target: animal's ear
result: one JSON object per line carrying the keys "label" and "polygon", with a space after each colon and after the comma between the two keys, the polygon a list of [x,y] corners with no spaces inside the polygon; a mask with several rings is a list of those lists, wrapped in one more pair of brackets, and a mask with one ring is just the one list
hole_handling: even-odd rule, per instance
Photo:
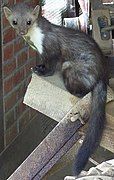
{"label": "animal's ear", "polygon": [[4,12],[7,19],[10,18],[8,17],[12,15],[12,11],[7,7],[3,7]]}
{"label": "animal's ear", "polygon": [[40,6],[38,5],[34,8],[33,13],[33,15],[37,17],[38,17],[40,10]]}

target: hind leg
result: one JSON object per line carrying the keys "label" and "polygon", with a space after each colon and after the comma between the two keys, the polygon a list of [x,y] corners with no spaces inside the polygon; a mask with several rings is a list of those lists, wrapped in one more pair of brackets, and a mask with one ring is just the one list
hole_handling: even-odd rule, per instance
{"label": "hind leg", "polygon": [[65,86],[70,93],[79,97],[81,97],[85,95],[89,92],[90,92],[93,85],[93,82],[90,81],[92,80],[90,80],[88,75],[87,75],[78,68],[77,70],[76,68],[76,64],[73,62],[67,61],[62,64],[62,73]]}

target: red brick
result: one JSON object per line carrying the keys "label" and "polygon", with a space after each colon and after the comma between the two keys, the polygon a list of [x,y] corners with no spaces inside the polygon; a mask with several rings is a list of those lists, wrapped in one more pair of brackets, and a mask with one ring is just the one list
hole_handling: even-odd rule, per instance
{"label": "red brick", "polygon": [[8,76],[9,75],[15,70],[16,66],[16,60],[14,59],[15,60],[11,61],[3,66],[3,71],[4,77]]}
{"label": "red brick", "polygon": [[37,5],[38,3],[38,1],[34,0],[32,1],[34,5]]}
{"label": "red brick", "polygon": [[25,83],[21,83],[19,87],[18,87],[16,91],[17,93],[17,100],[23,99],[21,98],[24,97],[26,90],[26,83],[24,82]]}
{"label": "red brick", "polygon": [[23,79],[24,81],[24,68],[15,73],[15,75],[13,77],[13,85],[14,87],[18,85]]}
{"label": "red brick", "polygon": [[4,15],[3,17],[3,28],[9,27],[10,25],[8,21]]}
{"label": "red brick", "polygon": [[29,0],[28,5],[31,6],[35,7],[36,4],[37,6],[38,2],[39,1],[33,0],[31,1],[30,2]]}
{"label": "red brick", "polygon": [[15,1],[13,0],[8,0],[8,2],[10,5],[14,5]]}
{"label": "red brick", "polygon": [[7,76],[11,74],[16,68],[16,60],[15,59],[11,61],[7,64],[5,64],[3,69],[4,71],[4,75]]}
{"label": "red brick", "polygon": [[4,100],[5,112],[9,111],[17,102],[17,99],[16,92],[14,92],[12,93],[5,98]]}
{"label": "red brick", "polygon": [[29,48],[29,58],[37,57],[36,56],[37,52],[31,48]]}
{"label": "red brick", "polygon": [[28,112],[27,110],[19,120],[19,132],[21,132],[27,125],[30,121],[29,114],[29,109]]}
{"label": "red brick", "polygon": [[[6,76],[8,77],[3,80],[4,96],[5,94],[4,101],[4,105],[5,113],[8,112],[5,116],[6,123],[5,140],[5,145],[7,145],[13,141],[14,139],[18,134],[17,124],[15,114],[18,115],[19,129],[20,131],[24,129],[29,122],[35,115],[37,111],[32,110],[23,104],[22,101],[24,95],[26,90],[26,87],[30,80],[30,76],[31,72],[30,68],[35,66],[36,65],[36,61],[35,59],[36,55],[36,51],[35,51],[30,48],[27,48],[30,50],[28,50],[22,54],[18,55],[22,51],[24,51],[25,45],[25,41],[21,38],[17,38],[17,36],[15,32],[3,14],[3,28],[6,28],[3,32],[3,43],[7,45],[4,48],[3,55],[4,55],[3,64],[3,71],[5,78]],[[22,2],[24,2],[21,0],[8,0],[8,2],[10,5],[14,4],[14,1],[17,3]],[[31,4],[37,4],[38,2],[39,1],[33,0]],[[26,70],[26,80],[24,84],[25,72]],[[23,66],[20,70],[16,69],[19,67]],[[15,62],[14,56],[18,58],[16,60]],[[32,1],[28,0],[27,2],[31,2]],[[28,59],[27,60],[27,56],[30,58]],[[33,60],[33,61],[29,62],[31,61],[29,59]],[[9,74],[11,76],[8,78]],[[13,41],[11,42],[13,43],[9,43],[9,42]],[[9,44],[11,44],[11,46],[9,46]],[[7,44],[7,42],[8,43],[8,47]],[[18,67],[15,66],[18,65]]]}
{"label": "red brick", "polygon": [[27,53],[28,52],[22,52],[22,53],[18,55],[17,60],[17,64],[19,68],[21,66],[24,65],[27,60],[27,56],[28,58]]}
{"label": "red brick", "polygon": [[12,110],[7,113],[6,112],[5,119],[5,125],[6,127],[5,128],[6,130],[10,128],[11,126],[15,121],[16,120],[15,115],[14,109],[12,109]]}
{"label": "red brick", "polygon": [[15,40],[15,32],[12,27],[10,28],[4,32],[3,41],[4,45],[5,44],[13,40],[14,38]]}
{"label": "red brick", "polygon": [[10,92],[13,88],[13,78],[11,77],[3,81],[3,88],[4,86],[3,90],[4,94],[6,94]]}
{"label": "red brick", "polygon": [[3,55],[4,59],[2,60],[6,61],[12,58],[13,56],[13,44],[11,44],[3,48],[3,52],[4,56]]}
{"label": "red brick", "polygon": [[11,143],[16,137],[18,134],[17,123],[15,122],[5,133],[5,147]]}
{"label": "red brick", "polygon": [[30,61],[26,64],[25,70],[26,68],[26,76],[30,75],[31,71],[31,68],[36,66],[36,59],[34,59]]}
{"label": "red brick", "polygon": [[16,114],[16,118],[18,118],[21,114],[22,116],[22,113],[26,110],[27,106],[23,103],[23,99],[22,98],[21,102],[19,102],[16,106],[15,110]]}
{"label": "red brick", "polygon": [[22,39],[18,39],[14,44],[14,54],[18,52],[23,48],[25,47],[24,40]]}
{"label": "red brick", "polygon": [[4,80],[4,94],[8,93],[9,92],[16,86],[24,80],[24,68],[18,71],[12,76],[9,78]]}

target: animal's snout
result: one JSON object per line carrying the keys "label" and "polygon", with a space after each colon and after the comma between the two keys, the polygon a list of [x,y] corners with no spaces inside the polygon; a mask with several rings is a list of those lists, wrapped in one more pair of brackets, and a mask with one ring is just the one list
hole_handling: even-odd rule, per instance
{"label": "animal's snout", "polygon": [[25,32],[23,31],[20,32],[21,35],[25,35]]}
{"label": "animal's snout", "polygon": [[27,31],[20,31],[20,35],[26,35],[27,33]]}

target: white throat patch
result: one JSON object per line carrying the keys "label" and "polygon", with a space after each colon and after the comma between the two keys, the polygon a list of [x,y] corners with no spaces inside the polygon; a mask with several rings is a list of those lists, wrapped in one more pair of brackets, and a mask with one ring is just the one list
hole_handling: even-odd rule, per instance
{"label": "white throat patch", "polygon": [[43,50],[43,44],[44,34],[43,34],[41,29],[36,25],[38,24],[34,24],[34,25],[28,32],[26,36],[30,37],[30,40],[34,45],[40,54],[42,54]]}

